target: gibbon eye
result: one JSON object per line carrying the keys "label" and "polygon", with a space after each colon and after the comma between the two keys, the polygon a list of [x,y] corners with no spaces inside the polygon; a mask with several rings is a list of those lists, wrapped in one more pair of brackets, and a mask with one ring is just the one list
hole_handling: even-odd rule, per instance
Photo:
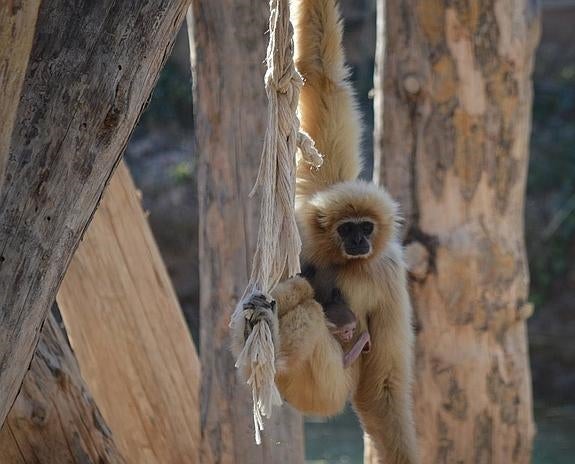
{"label": "gibbon eye", "polygon": [[351,222],[346,222],[337,227],[337,231],[339,235],[343,238],[349,236],[353,231],[354,226]]}
{"label": "gibbon eye", "polygon": [[374,224],[373,223],[368,221],[363,221],[365,222],[361,222],[360,225],[362,231],[365,235],[369,235],[373,232],[374,228]]}

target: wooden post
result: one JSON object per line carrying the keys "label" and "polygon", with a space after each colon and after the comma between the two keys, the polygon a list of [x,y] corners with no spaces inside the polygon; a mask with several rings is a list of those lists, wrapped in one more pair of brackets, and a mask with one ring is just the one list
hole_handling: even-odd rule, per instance
{"label": "wooden post", "polygon": [[7,464],[120,464],[125,462],[119,454],[110,432],[80,375],[80,371],[66,340],[53,316],[49,315],[44,325],[30,368],[25,377],[20,391],[0,432],[0,462]]}
{"label": "wooden post", "polygon": [[202,397],[202,462],[207,464],[260,463],[302,463],[304,458],[302,418],[286,406],[276,410],[272,420],[266,422],[262,446],[255,446],[250,393],[238,380],[229,347],[228,325],[231,314],[247,283],[257,234],[259,200],[247,199],[258,170],[267,117],[267,102],[263,84],[265,51],[269,37],[266,33],[269,13],[265,2],[213,0],[209,2],[194,0],[188,18],[194,87],[195,129],[200,160],[198,174],[200,233],[200,350],[203,372]]}
{"label": "wooden post", "polygon": [[101,194],[127,142],[129,136],[147,100],[185,14],[186,0],[150,0],[143,2],[121,0],[77,1],[53,0],[42,2],[38,15],[36,31],[14,127],[3,190],[0,195],[0,342],[0,425],[3,421],[15,398],[38,341],[39,332],[72,255],[95,209]]}
{"label": "wooden post", "polygon": [[4,1],[0,2],[0,135],[0,192],[3,184],[4,171],[8,158],[8,152],[15,118],[33,39],[40,0],[32,0],[25,2],[16,2]]}
{"label": "wooden post", "polygon": [[523,214],[532,96],[531,72],[538,35],[538,11],[529,0],[458,2],[427,0],[380,0],[376,85],[375,180],[386,186],[400,203],[406,219],[406,253],[412,279],[412,294],[417,317],[416,384],[414,396],[422,462],[529,463],[534,430],[525,320],[532,310],[528,302],[528,274],[523,235]]}
{"label": "wooden post", "polygon": [[200,429],[199,411],[200,367],[193,343],[182,315],[179,304],[139,201],[138,195],[125,165],[121,163],[114,175],[90,226],[69,267],[58,294],[58,301],[72,346],[84,377],[112,432],[120,450],[128,463],[141,464],[149,463],[162,464],[196,463],[199,459]]}

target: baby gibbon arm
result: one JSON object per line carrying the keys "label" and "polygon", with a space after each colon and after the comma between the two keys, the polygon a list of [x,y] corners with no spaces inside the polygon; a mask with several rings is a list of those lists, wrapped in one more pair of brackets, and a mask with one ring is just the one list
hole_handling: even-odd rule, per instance
{"label": "baby gibbon arm", "polygon": [[372,342],[370,352],[363,355],[360,377],[353,402],[365,432],[375,447],[378,462],[389,464],[414,464],[418,462],[415,427],[413,421],[411,390],[413,364],[412,353],[413,335],[411,325],[411,307],[405,281],[405,274],[400,264],[394,263],[395,272],[387,273],[379,307],[369,314],[368,324]]}

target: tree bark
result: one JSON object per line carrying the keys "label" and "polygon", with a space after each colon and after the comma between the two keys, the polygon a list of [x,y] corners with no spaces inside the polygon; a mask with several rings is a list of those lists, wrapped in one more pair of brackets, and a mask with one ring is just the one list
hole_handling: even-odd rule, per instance
{"label": "tree bark", "polygon": [[39,331],[72,255],[148,98],[185,13],[186,0],[150,0],[146,2],[118,0],[68,2],[60,0],[42,2],[39,12],[36,32],[14,127],[9,161],[6,167],[5,183],[0,199],[0,352],[0,424],[4,419],[15,398],[37,343]]}
{"label": "tree bark", "polygon": [[0,192],[3,184],[5,166],[7,162],[13,126],[26,70],[32,45],[40,0],[34,0],[26,2],[0,1],[0,121],[3,121],[0,125]]}
{"label": "tree bark", "polygon": [[376,84],[375,180],[384,184],[399,202],[406,218],[405,237],[408,264],[410,269],[417,327],[415,409],[422,462],[529,463],[534,430],[525,320],[531,310],[528,299],[528,276],[523,233],[523,214],[532,96],[531,74],[538,35],[538,12],[530,0],[460,2],[380,0]]}
{"label": "tree bark", "polygon": [[0,461],[4,464],[98,464],[102,463],[119,464],[124,462],[117,449],[110,432],[80,375],[79,369],[73,354],[54,317],[49,315],[45,323],[30,368],[25,377],[20,391],[0,432]]}
{"label": "tree bark", "polygon": [[266,421],[262,446],[255,446],[250,391],[239,382],[229,348],[228,325],[231,313],[240,298],[247,283],[257,234],[259,200],[247,198],[257,174],[267,118],[266,111],[267,103],[263,83],[268,13],[265,2],[215,0],[208,3],[197,0],[192,2],[189,20],[194,91],[195,129],[200,160],[198,174],[200,233],[200,350],[203,372],[202,397],[202,463],[303,463],[303,431],[301,417],[286,405],[275,411],[272,420]]}
{"label": "tree bark", "polygon": [[126,166],[122,163],[114,175],[90,226],[69,267],[58,294],[58,301],[71,343],[84,377],[113,433],[116,442],[127,462],[137,464],[196,463],[199,459],[200,433],[199,409],[200,371],[199,361],[175,294],[141,206],[137,193]]}

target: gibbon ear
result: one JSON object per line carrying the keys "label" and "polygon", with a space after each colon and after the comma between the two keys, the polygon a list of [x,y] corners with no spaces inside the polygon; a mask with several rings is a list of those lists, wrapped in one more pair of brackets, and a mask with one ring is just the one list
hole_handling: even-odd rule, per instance
{"label": "gibbon ear", "polygon": [[328,218],[326,214],[322,212],[316,212],[315,217],[315,221],[319,228],[323,229],[321,230],[326,230],[328,226]]}
{"label": "gibbon ear", "polygon": [[320,229],[322,230],[326,230],[329,228],[330,222],[329,218],[327,213],[323,211],[316,211],[314,216],[315,220],[315,222]]}

